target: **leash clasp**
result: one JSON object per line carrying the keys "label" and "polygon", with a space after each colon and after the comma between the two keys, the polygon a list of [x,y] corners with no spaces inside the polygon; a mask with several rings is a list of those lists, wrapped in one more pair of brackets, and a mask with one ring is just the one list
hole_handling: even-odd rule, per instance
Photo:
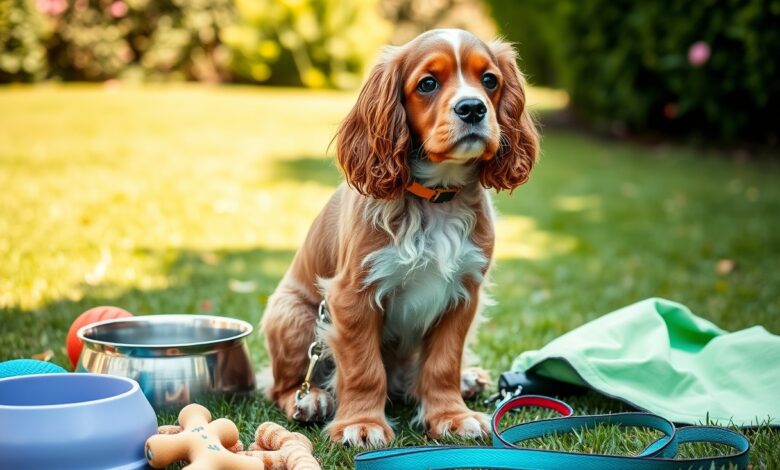
{"label": "leash clasp", "polygon": [[[317,363],[322,356],[323,348],[322,342],[316,338],[316,331],[315,333],[315,340],[310,345],[307,353],[309,360],[308,367],[303,381],[299,389],[296,393],[296,400],[300,401],[304,397],[310,392],[312,377]],[[323,299],[318,308],[317,321],[318,324],[324,324],[328,319],[328,315],[326,301]]]}
{"label": "leash clasp", "polygon": [[508,390],[504,388],[500,388],[498,392],[492,395],[485,399],[482,403],[487,406],[495,403],[496,407],[498,407],[503,403],[509,400],[519,396],[522,394],[523,388],[520,384],[513,390]]}
{"label": "leash clasp", "polygon": [[321,350],[319,352],[320,346],[318,341],[315,341],[310,344],[308,351],[309,364],[303,381],[299,389],[296,393],[296,399],[300,400],[309,393],[311,386],[311,380],[315,366],[320,358]]}
{"label": "leash clasp", "polygon": [[429,201],[433,203],[439,203],[448,202],[452,200],[457,195],[459,191],[457,190],[442,188],[434,189],[434,194]]}

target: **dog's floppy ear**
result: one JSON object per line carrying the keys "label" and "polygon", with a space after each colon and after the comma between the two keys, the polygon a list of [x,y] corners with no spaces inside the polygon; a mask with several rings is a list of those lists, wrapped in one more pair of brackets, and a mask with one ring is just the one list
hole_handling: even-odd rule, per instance
{"label": "dog's floppy ear", "polygon": [[503,78],[503,85],[497,115],[501,136],[499,149],[493,159],[481,161],[480,181],[484,187],[511,191],[527,181],[530,172],[537,159],[538,149],[538,135],[534,120],[525,108],[525,81],[516,64],[517,55],[511,44],[496,40],[489,44],[490,49],[497,62]]}
{"label": "dog's floppy ear", "polygon": [[395,199],[401,197],[411,178],[407,160],[411,143],[410,134],[402,101],[402,80],[397,49],[388,47],[379,63],[374,67],[361,91],[356,104],[342,123],[337,134],[337,158],[346,178],[347,183],[361,194],[378,199]]}

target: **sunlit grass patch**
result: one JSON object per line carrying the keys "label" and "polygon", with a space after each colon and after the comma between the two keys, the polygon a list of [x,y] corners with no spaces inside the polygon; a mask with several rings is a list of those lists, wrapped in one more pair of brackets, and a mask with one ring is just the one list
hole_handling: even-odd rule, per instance
{"label": "sunlit grass patch", "polygon": [[574,249],[577,243],[576,237],[549,232],[539,229],[534,219],[526,216],[510,215],[506,214],[499,217],[496,228],[496,244],[495,257],[500,260],[507,259],[535,259],[548,258],[566,253]]}

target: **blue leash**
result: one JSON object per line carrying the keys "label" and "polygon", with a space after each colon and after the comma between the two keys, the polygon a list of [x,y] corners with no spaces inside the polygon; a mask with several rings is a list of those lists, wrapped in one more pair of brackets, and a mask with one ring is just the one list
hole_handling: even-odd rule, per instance
{"label": "blue leash", "polygon": [[[357,470],[487,468],[522,470],[554,470],[574,468],[580,470],[638,470],[705,469],[735,466],[739,469],[747,469],[749,462],[749,442],[744,435],[724,428],[711,426],[690,426],[677,428],[667,419],[648,413],[635,412],[600,415],[575,416],[571,407],[560,400],[536,395],[526,395],[509,399],[499,405],[491,420],[492,447],[464,446],[424,446],[375,450],[359,454],[354,458]],[[600,424],[608,424],[629,427],[644,427],[659,431],[664,435],[649,445],[637,456],[625,456],[555,451],[520,447],[516,444],[526,440],[593,427]],[[557,411],[561,417],[517,424],[500,432],[498,426],[503,416],[510,411],[521,407],[539,407]],[[736,454],[690,459],[675,459],[681,443],[707,442],[726,445],[736,450]]]}

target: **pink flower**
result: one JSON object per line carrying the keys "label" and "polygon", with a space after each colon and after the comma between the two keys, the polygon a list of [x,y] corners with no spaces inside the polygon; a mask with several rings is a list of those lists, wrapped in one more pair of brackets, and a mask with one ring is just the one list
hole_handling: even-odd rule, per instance
{"label": "pink flower", "polygon": [[128,8],[127,4],[122,1],[117,1],[112,3],[109,8],[109,12],[113,17],[118,18],[124,17],[128,12]]}
{"label": "pink flower", "polygon": [[43,13],[47,14],[51,16],[58,16],[64,12],[67,8],[67,0],[37,0],[36,5],[39,11]]}
{"label": "pink flower", "polygon": [[663,113],[666,118],[671,120],[676,118],[678,114],[678,103],[669,102],[664,105],[663,109]]}
{"label": "pink flower", "polygon": [[697,41],[690,46],[688,53],[688,57],[689,63],[695,67],[701,66],[707,62],[710,56],[710,47],[706,42],[702,41]]}

